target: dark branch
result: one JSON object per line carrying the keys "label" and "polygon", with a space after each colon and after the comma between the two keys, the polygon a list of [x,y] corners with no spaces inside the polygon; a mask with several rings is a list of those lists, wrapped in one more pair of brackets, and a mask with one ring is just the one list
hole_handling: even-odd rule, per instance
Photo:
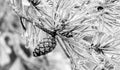
{"label": "dark branch", "polygon": [[53,37],[55,37],[57,35],[56,31],[52,31],[45,28],[36,23],[35,26],[47,33],[51,35]]}
{"label": "dark branch", "polygon": [[26,28],[23,23],[22,18],[23,17],[20,17],[20,21],[22,26],[25,31],[26,31]]}

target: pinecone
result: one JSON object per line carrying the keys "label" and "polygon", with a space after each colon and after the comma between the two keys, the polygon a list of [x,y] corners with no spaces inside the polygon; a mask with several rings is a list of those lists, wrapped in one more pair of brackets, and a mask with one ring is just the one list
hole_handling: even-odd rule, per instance
{"label": "pinecone", "polygon": [[45,55],[50,52],[54,50],[53,49],[56,47],[56,43],[55,38],[51,37],[53,38],[43,38],[43,41],[38,44],[36,48],[35,48],[33,52],[33,56],[37,57],[43,55]]}

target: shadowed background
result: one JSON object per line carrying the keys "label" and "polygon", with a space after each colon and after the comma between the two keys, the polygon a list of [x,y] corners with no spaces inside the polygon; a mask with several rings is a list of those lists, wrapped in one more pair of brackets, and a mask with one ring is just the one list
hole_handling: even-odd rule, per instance
{"label": "shadowed background", "polygon": [[21,37],[21,35],[24,31],[25,32],[21,25],[18,17],[14,12],[9,5],[9,1],[7,0],[0,0],[0,70],[70,70],[69,60],[66,57],[60,47],[58,47],[59,45],[56,47],[54,51],[50,53],[45,56],[37,57],[38,58],[33,57],[31,50],[27,48],[25,48],[25,42],[24,38]]}

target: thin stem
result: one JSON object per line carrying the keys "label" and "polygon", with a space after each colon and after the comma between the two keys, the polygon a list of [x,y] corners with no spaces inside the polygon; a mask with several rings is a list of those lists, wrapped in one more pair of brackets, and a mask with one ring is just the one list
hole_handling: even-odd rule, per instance
{"label": "thin stem", "polygon": [[20,17],[20,21],[22,26],[25,31],[26,31],[26,28],[23,23],[22,18],[23,17]]}
{"label": "thin stem", "polygon": [[[68,41],[68,39],[61,36],[59,33],[58,35],[62,39],[63,43],[66,47],[69,52],[68,48],[69,48],[80,56],[84,58],[86,58],[83,55],[81,55],[78,52],[75,51],[74,48],[71,47],[70,43],[69,46],[65,42],[65,40]],[[70,46],[70,47],[69,47]]]}
{"label": "thin stem", "polygon": [[35,23],[35,26],[47,33],[54,37],[57,35],[55,31],[47,30],[49,29],[42,27],[44,26],[41,26],[37,23]]}
{"label": "thin stem", "polygon": [[99,66],[97,65],[93,68],[93,70],[97,70],[95,69]]}
{"label": "thin stem", "polygon": [[[51,35],[51,36],[55,36],[56,34],[56,32],[49,30],[40,25],[38,22],[33,22],[34,18],[33,20],[29,18],[24,17],[26,16],[21,15],[17,12],[14,10],[21,19],[22,19],[22,18],[31,23],[35,23],[35,26],[47,33]],[[22,23],[22,25],[23,25],[23,24]]]}
{"label": "thin stem", "polygon": [[[66,48],[66,50],[62,47],[64,46],[61,46],[67,56],[70,60],[72,65],[72,70],[74,70],[76,66],[76,63],[75,63],[73,58],[69,51],[71,51],[67,49],[69,48],[68,45],[64,42],[63,41],[64,41],[61,37],[62,40],[62,42]],[[68,54],[69,52],[69,56]],[[62,45],[62,44],[61,43],[61,45]]]}
{"label": "thin stem", "polygon": [[[23,19],[22,18],[31,23],[35,23],[35,26],[47,33],[51,35],[51,36],[55,36],[56,34],[56,32],[49,30],[40,25],[38,22],[32,22],[35,21],[35,20],[28,17],[26,17],[22,14],[21,14],[13,8],[14,12],[21,18],[19,19]],[[22,22],[23,21],[21,21],[21,22]],[[23,24],[22,25],[23,27]]]}
{"label": "thin stem", "polygon": [[58,38],[57,36],[57,40],[59,44],[68,58],[70,58],[69,54],[68,53],[65,49],[62,44]]}

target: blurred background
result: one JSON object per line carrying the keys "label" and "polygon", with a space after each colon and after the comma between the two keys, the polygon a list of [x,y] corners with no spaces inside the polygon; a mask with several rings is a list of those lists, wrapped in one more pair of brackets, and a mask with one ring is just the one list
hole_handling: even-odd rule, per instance
{"label": "blurred background", "polygon": [[[0,70],[71,70],[69,59],[64,55],[64,53],[59,46],[59,45],[53,50],[55,51],[53,51],[48,54],[44,56],[38,57],[33,57],[31,50],[30,50],[26,48],[25,47],[25,41],[21,36],[21,34],[25,31],[23,30],[18,17],[15,13],[11,8],[9,5],[9,1],[7,0],[0,0]],[[24,1],[26,0],[22,0]]]}

